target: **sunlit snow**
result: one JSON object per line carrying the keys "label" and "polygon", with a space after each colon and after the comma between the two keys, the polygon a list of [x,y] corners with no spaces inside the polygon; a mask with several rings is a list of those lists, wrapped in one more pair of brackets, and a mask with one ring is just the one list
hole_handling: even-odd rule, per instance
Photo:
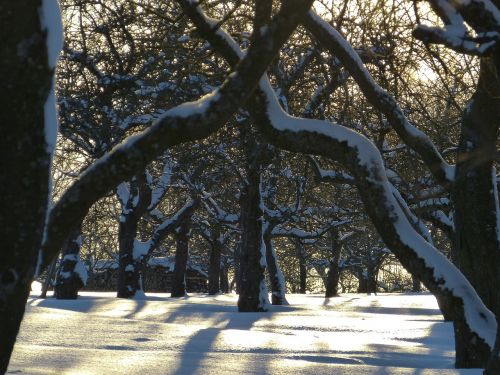
{"label": "sunlit snow", "polygon": [[443,321],[434,298],[428,294],[348,295],[326,301],[319,295],[288,295],[290,306],[272,306],[268,313],[238,313],[236,307],[237,295],[220,295],[212,297],[196,294],[186,298],[173,299],[164,294],[150,294],[143,300],[116,299],[113,293],[84,293],[76,301],[63,301],[50,298],[45,300],[32,297],[28,300],[27,311],[9,369],[10,373],[33,374],[176,374],[218,374],[354,374],[417,374],[422,375],[481,374],[481,370],[453,370],[454,354],[451,324]]}

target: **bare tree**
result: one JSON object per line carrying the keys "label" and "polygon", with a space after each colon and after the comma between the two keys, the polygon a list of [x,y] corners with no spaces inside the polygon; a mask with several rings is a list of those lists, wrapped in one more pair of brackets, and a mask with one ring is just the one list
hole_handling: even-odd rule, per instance
{"label": "bare tree", "polygon": [[[190,140],[203,138],[223,125],[242,102],[249,96],[271,60],[298,24],[313,1],[287,1],[266,28],[254,33],[247,56],[214,94],[195,102],[182,105],[167,112],[147,130],[115,148],[96,162],[74,183],[68,188],[51,210],[46,225],[46,234],[42,236],[48,207],[50,159],[51,155],[46,148],[55,142],[55,112],[49,117],[51,107],[47,107],[47,118],[52,120],[52,126],[45,120],[44,109],[46,102],[55,103],[51,85],[62,28],[54,29],[61,22],[56,1],[45,0],[40,12],[41,2],[20,1],[3,3],[0,7],[2,35],[9,35],[2,45],[2,74],[7,79],[3,99],[10,111],[4,111],[1,122],[11,124],[9,132],[2,140],[2,186],[6,188],[0,219],[5,245],[0,253],[0,281],[0,333],[0,372],[6,371],[23,313],[37,259],[39,271],[44,269],[58,252],[71,231],[78,227],[92,204],[121,182],[129,180],[168,147]],[[24,187],[22,196],[17,195],[20,186]],[[43,240],[42,252],[38,253]]]}

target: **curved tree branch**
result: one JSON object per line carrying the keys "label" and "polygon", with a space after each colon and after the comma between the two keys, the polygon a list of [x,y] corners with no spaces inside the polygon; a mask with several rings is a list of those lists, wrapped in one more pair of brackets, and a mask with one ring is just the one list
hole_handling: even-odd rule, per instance
{"label": "curved tree branch", "polygon": [[419,154],[428,167],[438,183],[448,188],[454,177],[454,167],[448,164],[440,154],[428,136],[413,126],[406,117],[394,98],[377,84],[366,69],[358,55],[350,45],[333,27],[323,20],[312,11],[310,11],[304,21],[304,25],[320,42],[326,48],[340,60],[355,80],[370,103],[386,117],[388,122],[406,144]]}
{"label": "curved tree branch", "polygon": [[[82,221],[92,204],[121,182],[130,179],[136,172],[144,169],[147,164],[169,147],[189,141],[203,139],[224,125],[241,104],[249,97],[258,81],[273,58],[304,16],[313,0],[287,0],[267,27],[254,32],[253,41],[245,56],[219,89],[195,102],[185,103],[168,111],[149,128],[138,135],[130,137],[96,162],[83,173],[81,177],[70,186],[51,210],[47,225],[47,235],[43,242],[37,269],[37,273],[45,269],[61,247],[69,232]],[[180,1],[184,7],[190,7],[192,2]]]}

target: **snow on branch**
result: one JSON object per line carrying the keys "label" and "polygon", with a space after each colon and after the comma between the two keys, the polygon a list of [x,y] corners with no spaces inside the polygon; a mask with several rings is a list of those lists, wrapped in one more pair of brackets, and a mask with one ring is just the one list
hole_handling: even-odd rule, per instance
{"label": "snow on branch", "polygon": [[195,173],[190,177],[183,173],[182,176],[183,179],[193,191],[195,193],[200,197],[203,204],[207,212],[214,218],[221,223],[226,224],[236,224],[239,220],[239,215],[229,213],[220,206],[212,196],[211,194],[204,190],[204,186],[199,186],[192,182],[192,178],[196,175],[200,174],[204,167],[202,164]]}
{"label": "snow on branch", "polygon": [[436,226],[449,235],[451,239],[454,234],[455,228],[453,220],[450,216],[446,215],[442,210],[435,210],[437,211],[425,212],[423,213],[423,217],[434,224]]}
{"label": "snow on branch", "polygon": [[428,136],[411,124],[394,98],[376,83],[364,65],[360,57],[349,43],[340,35],[338,31],[312,11],[309,11],[303,24],[319,41],[324,47],[329,49],[343,64],[357,83],[368,100],[387,118],[388,122],[406,144],[420,155],[438,182],[447,187],[454,178],[454,166],[449,165],[443,158]]}
{"label": "snow on branch", "polygon": [[78,51],[71,49],[68,45],[64,45],[64,55],[61,57],[66,60],[79,63],[95,76],[98,80],[99,84],[105,81],[105,76],[98,67],[96,62],[93,60],[92,56],[82,51]]}
{"label": "snow on branch", "polygon": [[389,182],[391,190],[392,190],[393,194],[407,218],[412,224],[416,230],[429,244],[434,245],[429,229],[427,227],[420,218],[419,218],[413,213],[404,199],[396,188],[393,184]]}
{"label": "snow on branch", "polygon": [[[433,8],[445,25],[444,27],[435,27],[424,25],[418,25],[413,33],[416,38],[428,44],[441,44],[449,48],[458,52],[471,55],[482,56],[490,53],[497,44],[500,39],[500,13],[497,7],[489,0],[447,1],[449,0],[429,0]],[[475,31],[475,35],[471,35],[471,31]]]}
{"label": "snow on branch", "polygon": [[500,33],[494,32],[483,33],[475,37],[470,36],[467,34],[458,33],[456,28],[446,26],[445,28],[433,27],[425,25],[419,25],[413,32],[413,36],[418,39],[427,44],[441,44],[457,52],[470,55],[479,56],[483,56],[490,53],[500,39]]}
{"label": "snow on branch", "polygon": [[[432,245],[433,241],[429,230],[421,219],[420,219],[413,213],[408,205],[395,186],[390,182],[388,182],[394,196],[403,210],[408,219],[422,236]],[[348,174],[329,170],[325,170],[320,167],[316,159],[312,157],[309,158],[318,181],[325,182],[341,183],[355,185],[356,179]],[[391,179],[395,178],[393,170],[386,170],[387,178]]]}
{"label": "snow on branch", "polygon": [[342,172],[338,172],[330,170],[326,170],[322,169],[317,161],[314,157],[309,157],[310,164],[312,165],[316,180],[323,182],[330,182],[354,185],[355,181],[354,177],[353,177],[348,174]]}
{"label": "snow on branch", "polygon": [[163,168],[162,173],[157,182],[157,186],[152,190],[151,195],[151,202],[147,210],[153,210],[158,205],[165,195],[171,182],[173,167],[174,166],[172,160],[169,158],[167,158],[164,164]]}
{"label": "snow on branch", "polygon": [[130,190],[127,182],[122,182],[117,186],[116,190],[116,194],[122,208],[126,207],[128,201],[130,197]]}
{"label": "snow on branch", "polygon": [[177,228],[182,221],[193,214],[199,203],[199,200],[192,200],[188,202],[172,216],[165,220],[155,228],[154,232],[149,240],[144,242],[136,239],[134,241],[133,256],[135,260],[139,261],[149,256],[161,243],[165,238]]}
{"label": "snow on branch", "polygon": [[228,213],[227,211],[220,207],[220,206],[207,192],[203,192],[203,202],[208,212],[217,220],[222,223],[229,224],[236,224],[239,220],[239,215],[235,214]]}

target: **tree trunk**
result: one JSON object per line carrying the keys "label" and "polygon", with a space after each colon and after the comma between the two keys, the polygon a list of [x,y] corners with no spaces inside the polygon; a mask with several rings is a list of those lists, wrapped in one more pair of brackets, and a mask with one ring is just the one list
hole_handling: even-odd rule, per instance
{"label": "tree trunk", "polygon": [[325,298],[335,297],[339,296],[338,290],[340,277],[340,270],[338,262],[329,262],[329,269],[326,280],[325,289]]}
{"label": "tree trunk", "polygon": [[367,293],[370,294],[376,294],[377,292],[377,278],[378,274],[377,270],[370,266],[368,269],[367,280]]}
{"label": "tree trunk", "polygon": [[[242,240],[240,235],[240,238],[236,245],[234,249],[234,277],[231,283],[231,289],[233,289],[234,288],[237,294],[240,294],[241,279],[240,264],[241,254]],[[240,207],[243,207],[243,203],[241,200],[242,196],[240,199]]]}
{"label": "tree trunk", "polygon": [[283,275],[280,269],[277,261],[275,252],[273,246],[271,237],[269,233],[264,233],[264,243],[266,250],[266,257],[268,269],[268,273],[270,281],[272,294],[271,295],[271,301],[272,305],[288,305],[288,301],[286,299],[286,289],[285,280]]}
{"label": "tree trunk", "polygon": [[[458,266],[474,287],[484,303],[496,316],[500,316],[500,288],[491,286],[500,286],[500,245],[498,235],[499,222],[497,222],[498,196],[494,164],[500,119],[500,56],[497,51],[493,56],[483,57],[481,61],[480,76],[477,89],[463,117],[453,194],[456,235],[455,247]],[[465,367],[485,365],[470,348],[467,341],[461,340],[459,335],[456,340],[457,352],[457,364]],[[495,360],[491,360],[489,368],[494,368]]]}
{"label": "tree trunk", "polygon": [[42,286],[42,290],[40,296],[40,298],[44,298],[43,299],[47,298],[47,293],[50,286],[54,278],[54,276],[56,272],[56,266],[58,261],[58,257],[56,257],[51,263],[47,271],[46,278]]}
{"label": "tree trunk", "polygon": [[250,312],[267,311],[268,307],[268,297],[264,274],[266,267],[265,250],[262,243],[263,241],[263,214],[261,206],[260,185],[260,167],[253,156],[247,166],[247,184],[241,194],[241,218],[240,279],[238,306],[239,312]]}
{"label": "tree trunk", "polygon": [[0,2],[0,35],[2,35],[0,74],[2,78],[0,124],[4,130],[0,142],[0,185],[2,189],[2,200],[0,214],[0,230],[2,241],[0,252],[0,373],[6,372],[9,361],[24,312],[41,244],[48,203],[51,156],[46,143],[46,132],[44,128],[44,106],[51,87],[52,70],[48,65],[46,38],[46,33],[41,31],[39,16],[40,1],[21,0]]}
{"label": "tree trunk", "polygon": [[360,275],[358,278],[358,286],[357,293],[368,293],[368,281],[367,277],[364,273],[360,273]]}
{"label": "tree trunk", "polygon": [[120,298],[134,298],[138,293],[142,295],[143,291],[141,277],[141,260],[134,257],[134,244],[137,234],[138,224],[151,202],[151,191],[144,173],[140,173],[134,177],[130,183],[130,189],[126,202],[122,202],[122,212],[119,225],[119,264],[118,275],[117,296]]}
{"label": "tree trunk", "polygon": [[228,269],[226,265],[223,267],[221,267],[220,272],[220,288],[222,293],[229,293],[230,289],[228,275]]}
{"label": "tree trunk", "polygon": [[[485,370],[483,374],[486,375],[496,375],[500,374],[500,327],[498,327],[495,345],[492,352],[488,362]],[[497,320],[498,322],[498,317]]]}
{"label": "tree trunk", "polygon": [[462,127],[453,196],[455,212],[456,246],[458,266],[474,287],[485,304],[496,316],[500,316],[500,288],[492,288],[491,285],[500,285],[500,246],[497,236],[497,220],[496,209],[498,201],[494,163],[500,118],[500,81],[499,76],[500,58],[482,57],[480,77],[477,90],[462,120]]}
{"label": "tree trunk", "polygon": [[190,224],[188,220],[182,222],[177,231],[176,236],[177,246],[176,244],[175,265],[172,280],[172,286],[171,297],[182,297],[186,296],[186,275],[187,263],[189,255],[189,236]]}
{"label": "tree trunk", "polygon": [[133,298],[137,292],[142,292],[142,288],[140,280],[140,264],[134,258],[133,252],[134,244],[134,240],[136,236],[138,220],[137,216],[132,212],[122,216],[119,225],[119,265],[118,274],[117,297],[122,298]]}
{"label": "tree trunk", "polygon": [[421,283],[419,279],[414,275],[412,275],[412,292],[418,293],[416,292],[421,292],[422,288],[421,287]]}
{"label": "tree trunk", "polygon": [[81,276],[78,271],[77,266],[80,261],[80,253],[82,237],[81,236],[81,230],[77,229],[70,234],[63,252],[63,256],[57,277],[56,283],[54,289],[54,296],[58,299],[77,299],[79,290],[86,284],[86,274]]}
{"label": "tree trunk", "polygon": [[325,287],[326,289],[325,294],[325,298],[328,298],[338,296],[338,288],[340,277],[340,266],[339,268],[342,247],[342,243],[338,239],[338,232],[335,228],[330,231],[331,251],[331,258],[329,262],[329,270],[327,276]]}
{"label": "tree trunk", "polygon": [[307,288],[307,272],[306,259],[303,247],[303,245],[298,238],[295,241],[296,251],[297,257],[299,261],[299,294],[306,294]]}
{"label": "tree trunk", "polygon": [[307,270],[304,259],[300,259],[299,270],[300,284],[299,293],[302,294],[306,294],[307,290]]}
{"label": "tree trunk", "polygon": [[483,342],[478,342],[477,337],[471,333],[470,329],[463,320],[453,319],[452,317],[455,337],[455,349],[456,353],[455,368],[481,368],[485,367],[491,354],[491,348]]}
{"label": "tree trunk", "polygon": [[208,276],[209,274],[208,287],[208,295],[214,295],[220,293],[220,285],[221,263],[221,252],[220,245],[216,238],[211,244],[211,248],[209,265]]}

